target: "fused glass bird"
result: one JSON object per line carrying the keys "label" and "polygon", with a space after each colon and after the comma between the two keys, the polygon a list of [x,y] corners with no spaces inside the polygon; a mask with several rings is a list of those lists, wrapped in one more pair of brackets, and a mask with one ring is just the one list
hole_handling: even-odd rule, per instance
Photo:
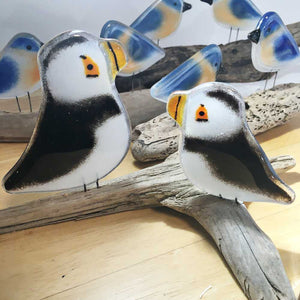
{"label": "fused glass bird", "polygon": [[143,13],[129,26],[146,35],[153,40],[159,40],[170,35],[172,33],[177,29],[181,21],[182,13],[192,8],[191,4],[187,3],[182,0],[157,0],[143,12]]}
{"label": "fused glass bird", "polygon": [[216,76],[221,64],[222,60],[222,53],[220,48],[216,44],[211,44],[199,51],[190,58],[167,75],[161,79],[161,80],[151,87],[151,96],[154,98],[163,102],[167,102],[170,94],[176,91],[181,90],[179,91],[189,90],[202,83],[207,82],[212,82],[216,80]]}
{"label": "fused glass bird", "polygon": [[27,192],[51,191],[74,188],[83,188],[92,183],[98,186],[98,180],[113,170],[122,160],[128,151],[130,136],[130,126],[127,114],[115,87],[115,75],[126,65],[126,58],[124,50],[118,41],[100,39],[83,31],[71,31],[60,34],[42,47],[38,56],[40,72],[42,81],[43,101],[36,126],[30,141],[26,149],[19,160],[3,179],[3,185],[6,191],[14,193]]}
{"label": "fused glass bird", "polygon": [[245,103],[237,91],[230,86],[222,83],[206,83],[186,92],[175,92],[170,96],[167,106],[168,113],[182,127],[182,140],[180,152],[182,166],[186,175],[193,184],[210,194],[231,200],[242,202],[246,201],[250,202],[257,201],[291,203],[295,197],[294,192],[277,176],[264,152],[250,130],[246,121],[245,112]]}
{"label": "fused glass bird", "polygon": [[119,74],[121,76],[130,76],[135,75],[147,69],[165,56],[164,50],[162,49],[145,36],[137,31],[119,22],[115,21],[109,21],[103,26],[100,37],[105,38],[111,38],[119,40],[122,44],[127,54],[128,60],[127,65],[123,68]]}
{"label": "fused glass bird", "polygon": [[[292,63],[294,64],[297,59],[298,61],[300,55],[298,46],[294,38],[277,13],[273,12],[268,12],[262,16],[257,25],[255,30],[249,33],[248,37],[252,42],[252,53],[251,53],[253,65],[258,71],[265,72],[277,72],[282,69],[287,67]],[[276,77],[275,75],[274,86],[275,84]]]}
{"label": "fused glass bird", "polygon": [[32,112],[32,107],[30,97],[30,93],[40,88],[40,79],[37,61],[37,54],[42,44],[40,40],[31,34],[27,33],[19,33],[12,38],[0,53],[0,99],[14,98],[16,99],[19,111],[21,111],[18,98],[27,94],[29,101],[30,109]]}
{"label": "fused glass bird", "polygon": [[260,11],[251,0],[200,0],[209,4],[213,6],[213,12],[215,20],[222,25],[230,29],[229,43],[231,39],[232,29],[237,29],[236,39],[237,41],[238,37],[239,30],[253,30],[256,26],[258,22],[262,15]]}

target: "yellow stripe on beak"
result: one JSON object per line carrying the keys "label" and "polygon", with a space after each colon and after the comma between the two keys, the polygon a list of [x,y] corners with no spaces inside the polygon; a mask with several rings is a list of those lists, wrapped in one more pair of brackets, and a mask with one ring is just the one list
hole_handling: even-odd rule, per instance
{"label": "yellow stripe on beak", "polygon": [[116,40],[106,40],[106,42],[104,45],[106,51],[109,57],[110,63],[111,61],[112,75],[114,79],[119,72],[119,71],[126,66],[127,62],[127,58],[124,50],[122,46],[121,47],[121,43]]}
{"label": "yellow stripe on beak", "polygon": [[187,98],[187,95],[185,94],[172,94],[169,99],[167,106],[167,110],[170,116],[181,126],[182,126],[184,110]]}

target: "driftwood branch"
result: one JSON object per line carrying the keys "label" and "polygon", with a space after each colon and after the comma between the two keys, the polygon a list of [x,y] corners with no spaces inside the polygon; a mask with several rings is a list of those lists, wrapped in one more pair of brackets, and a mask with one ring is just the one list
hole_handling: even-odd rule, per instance
{"label": "driftwood branch", "polygon": [[[186,178],[179,164],[177,155],[173,155],[163,163],[108,182],[103,182],[99,189],[90,190],[86,192],[77,192],[66,194],[59,194],[0,211],[0,233],[8,232],[70,220],[76,220],[96,216],[149,207],[166,206],[195,218],[208,232],[216,243],[221,253],[224,257],[248,299],[289,300],[295,299],[293,291],[287,278],[278,253],[275,247],[268,237],[259,229],[245,207],[228,200],[223,200],[207,194],[192,186]],[[296,162],[290,157],[276,158],[274,167],[283,170],[293,166]]]}
{"label": "driftwood branch", "polygon": [[[251,42],[247,40],[240,40],[224,45],[219,45],[222,51],[223,59],[222,67],[217,77],[217,81],[226,82],[250,82],[262,80],[269,78],[274,74],[272,73],[263,73],[259,72],[253,67],[251,57]],[[150,68],[143,72],[134,76],[133,83],[132,78],[124,77],[117,77],[116,83],[119,91],[123,92],[131,90],[133,85],[135,89],[146,89],[151,88],[151,86],[165,76],[182,63],[198,51],[205,47],[205,45],[195,45],[193,46],[171,47],[163,49],[166,51],[165,57]],[[300,44],[300,22],[288,25],[288,27],[299,46]]]}
{"label": "driftwood branch", "polygon": [[1,112],[0,110],[0,142],[27,142],[32,133],[37,117],[37,113],[15,113]]}
{"label": "driftwood branch", "polygon": [[180,194],[179,196],[163,201],[162,204],[195,218],[205,229],[211,236],[234,274],[248,299],[282,299],[295,299],[295,297],[285,273],[279,254],[273,243],[265,233],[257,226],[244,205],[240,205],[233,202],[225,201],[208,195],[205,199],[194,195],[186,196],[182,199]]}
{"label": "driftwood branch", "polygon": [[[182,194],[184,200],[187,191],[194,190],[197,195],[206,198],[206,194],[198,190],[195,190],[186,178],[178,161],[178,154],[174,153],[164,162],[149,168],[112,180],[103,182],[98,189],[92,189],[85,192],[58,193],[52,196],[38,199],[21,205],[0,210],[0,234],[20,230],[66,221],[87,218],[97,215],[105,215],[130,210],[140,209],[140,208],[161,206],[161,202],[176,195]],[[295,166],[296,162],[291,156],[279,156],[270,159],[273,167],[278,171],[286,171]]]}
{"label": "driftwood branch", "polygon": [[[284,84],[263,92],[259,92],[249,96],[246,100],[248,107],[246,113],[248,124],[254,135],[264,132],[274,127],[284,124],[293,117],[300,111],[300,84]],[[132,154],[136,160],[144,162],[148,161],[163,160],[169,155],[177,151],[180,131],[175,122],[166,112],[149,121],[139,125],[134,129],[133,134]]]}

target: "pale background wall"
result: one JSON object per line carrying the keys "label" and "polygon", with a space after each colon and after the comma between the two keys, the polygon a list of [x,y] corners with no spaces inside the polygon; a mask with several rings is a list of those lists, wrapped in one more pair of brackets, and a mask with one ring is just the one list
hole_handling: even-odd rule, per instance
{"label": "pale background wall", "polygon": [[[0,48],[2,48],[13,35],[19,32],[29,32],[37,36],[44,42],[59,33],[66,30],[73,29],[82,29],[98,35],[104,23],[109,20],[114,19],[129,25],[141,12],[153,2],[152,0],[40,0],[0,0]],[[193,9],[184,13],[181,25],[178,30],[169,37],[161,41],[160,45],[164,46],[202,44],[217,43],[227,43],[229,31],[214,22],[212,15],[211,7],[199,0],[185,0],[193,5]],[[300,21],[300,0],[252,0],[263,12],[271,10],[278,12],[286,24]],[[243,33],[240,37],[245,37],[247,33]]]}

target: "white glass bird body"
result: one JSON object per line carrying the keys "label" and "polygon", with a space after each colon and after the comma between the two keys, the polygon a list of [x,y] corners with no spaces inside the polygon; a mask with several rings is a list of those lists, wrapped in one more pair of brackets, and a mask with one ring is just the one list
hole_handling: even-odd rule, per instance
{"label": "white glass bird body", "polygon": [[242,202],[264,201],[268,202],[291,203],[295,197],[294,192],[277,176],[264,152],[252,134],[247,124],[245,114],[245,104],[238,92],[225,83],[205,83],[189,91],[177,91],[170,96],[167,108],[170,115],[182,128],[182,141],[180,149],[181,164],[186,175],[194,185],[210,194],[231,200]]}
{"label": "white glass bird body", "polygon": [[83,31],[70,31],[58,35],[42,47],[38,55],[40,72],[42,81],[43,100],[36,126],[26,149],[19,160],[3,179],[3,185],[6,191],[13,193],[51,191],[70,189],[85,189],[89,184],[98,185],[98,180],[112,171],[122,160],[128,150],[130,138],[130,126],[128,116],[115,87],[115,76],[126,64],[126,54],[118,41],[100,39]]}

